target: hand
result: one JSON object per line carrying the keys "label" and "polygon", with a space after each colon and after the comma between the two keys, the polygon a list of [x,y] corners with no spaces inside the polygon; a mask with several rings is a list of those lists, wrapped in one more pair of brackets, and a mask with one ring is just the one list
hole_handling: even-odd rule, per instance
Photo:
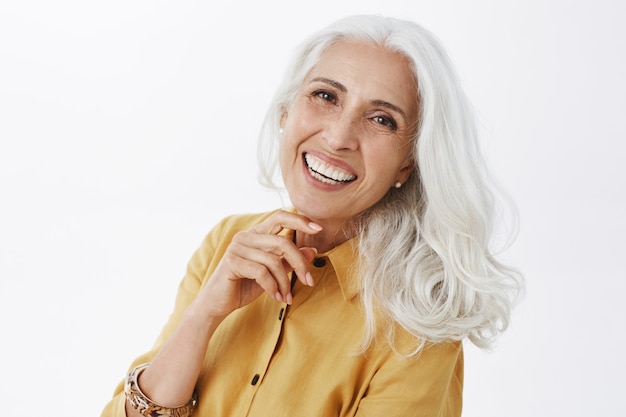
{"label": "hand", "polygon": [[208,282],[194,303],[201,303],[204,311],[210,316],[224,317],[236,309],[245,306],[264,292],[276,300],[290,304],[292,300],[290,274],[293,270],[304,285],[313,285],[312,277],[308,270],[308,265],[317,253],[317,249],[308,247],[298,248],[288,237],[278,234],[285,228],[308,234],[317,234],[322,228],[301,215],[285,211],[278,211],[250,230],[237,233],[225,253]]}

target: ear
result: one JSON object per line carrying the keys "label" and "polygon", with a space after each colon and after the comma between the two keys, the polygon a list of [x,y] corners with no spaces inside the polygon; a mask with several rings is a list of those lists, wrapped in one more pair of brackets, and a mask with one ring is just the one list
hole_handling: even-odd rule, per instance
{"label": "ear", "polygon": [[288,115],[288,113],[286,109],[283,109],[279,122],[279,127],[282,128],[283,128]]}
{"label": "ear", "polygon": [[416,165],[414,159],[410,158],[405,161],[401,166],[396,177],[396,182],[400,182],[402,185],[406,182],[414,170]]}

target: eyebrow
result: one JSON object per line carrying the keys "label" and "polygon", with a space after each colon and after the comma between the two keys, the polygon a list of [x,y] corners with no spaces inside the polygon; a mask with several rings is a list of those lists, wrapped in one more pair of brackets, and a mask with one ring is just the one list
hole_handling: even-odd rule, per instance
{"label": "eyebrow", "polygon": [[317,77],[310,80],[310,83],[315,82],[322,82],[330,85],[336,88],[342,92],[347,92],[347,89],[344,85],[337,81],[330,79],[322,77]]}
{"label": "eyebrow", "polygon": [[[408,120],[405,112],[399,107],[393,104],[383,100],[373,100],[371,104],[389,109],[398,113],[403,117],[405,121]],[[342,92],[345,93],[348,91],[344,85],[337,81],[330,79],[322,77],[317,77],[310,80],[310,83],[315,82],[322,82],[328,84]]]}

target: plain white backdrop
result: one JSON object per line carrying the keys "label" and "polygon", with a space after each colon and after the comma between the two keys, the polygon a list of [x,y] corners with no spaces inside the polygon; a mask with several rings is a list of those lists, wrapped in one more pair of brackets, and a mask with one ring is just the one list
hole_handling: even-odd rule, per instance
{"label": "plain white backdrop", "polygon": [[464,417],[590,416],[623,416],[626,412],[624,389],[624,249],[626,198],[625,148],[626,132],[626,31],[622,23],[626,10],[620,0],[572,1],[561,0],[385,1],[246,2],[124,1],[93,2],[62,0],[52,2],[27,0],[0,5],[0,406],[6,415],[98,416],[133,358],[149,348],[172,308],[175,291],[190,256],[209,229],[226,214],[267,210],[282,204],[276,196],[257,185],[255,151],[257,133],[266,107],[293,46],[309,33],[346,14],[377,13],[413,19],[438,34],[450,53],[481,118],[485,151],[493,171],[517,202],[521,216],[520,236],[504,257],[523,271],[527,280],[527,295],[515,311],[511,327],[491,353],[467,346]]}

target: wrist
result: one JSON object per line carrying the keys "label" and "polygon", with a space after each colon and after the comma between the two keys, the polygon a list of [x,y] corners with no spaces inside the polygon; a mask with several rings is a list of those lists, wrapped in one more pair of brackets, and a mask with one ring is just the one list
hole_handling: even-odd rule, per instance
{"label": "wrist", "polygon": [[150,417],[187,417],[191,416],[197,404],[197,392],[194,390],[191,398],[184,404],[172,407],[165,406],[155,402],[151,399],[141,390],[138,380],[140,375],[150,364],[142,364],[132,369],[127,376],[124,385],[124,391],[127,403],[129,405],[143,416]]}
{"label": "wrist", "polygon": [[228,315],[230,313],[225,313],[211,309],[206,307],[196,300],[196,301],[189,305],[184,314],[182,321],[186,322],[193,327],[198,327],[198,330],[204,331],[208,330],[210,335]]}

